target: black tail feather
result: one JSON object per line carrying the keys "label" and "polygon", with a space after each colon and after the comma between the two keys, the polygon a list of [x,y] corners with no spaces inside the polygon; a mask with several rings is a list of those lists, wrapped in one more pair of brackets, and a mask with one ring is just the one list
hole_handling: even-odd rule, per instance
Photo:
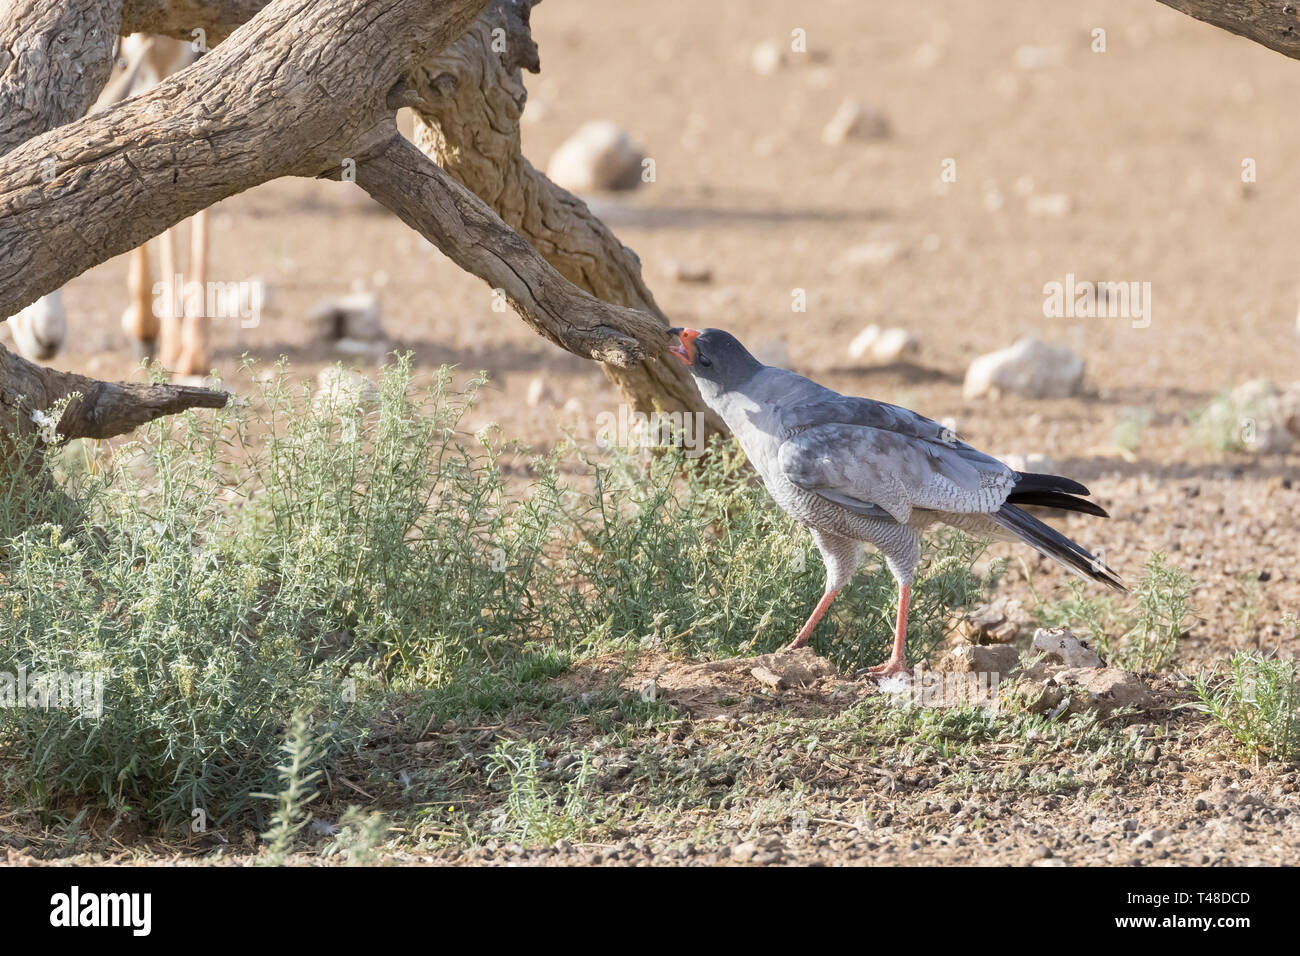
{"label": "black tail feather", "polygon": [[1089,490],[1080,483],[1064,477],[1052,475],[1035,473],[1018,473],[1018,480],[1012,493],[1047,491],[1086,496],[1090,494]]}
{"label": "black tail feather", "polygon": [[1127,591],[1116,573],[1084,548],[1037,519],[1012,504],[1005,504],[994,514],[990,515],[993,521],[1044,555],[1055,560],[1079,576],[1102,583],[1114,590],[1121,592]]}
{"label": "black tail feather", "polygon": [[1052,508],[1083,513],[1104,518],[1109,517],[1108,513],[1098,505],[1090,501],[1057,491],[1023,491],[1017,486],[1006,500],[1013,504]]}

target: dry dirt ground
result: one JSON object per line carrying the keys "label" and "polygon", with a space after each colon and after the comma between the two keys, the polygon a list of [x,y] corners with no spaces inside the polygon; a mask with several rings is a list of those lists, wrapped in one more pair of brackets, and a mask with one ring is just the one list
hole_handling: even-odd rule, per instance
{"label": "dry dirt ground", "polygon": [[[1296,520],[1300,505],[1300,455],[1226,456],[1189,444],[1185,416],[1223,389],[1260,376],[1283,384],[1300,378],[1294,196],[1300,179],[1299,64],[1145,0],[949,2],[670,0],[642,3],[549,0],[532,15],[544,71],[529,81],[524,150],[539,166],[585,120],[612,119],[656,161],[657,180],[632,194],[594,198],[592,204],[639,257],[659,303],[678,324],[726,327],[751,343],[784,345],[794,368],[840,390],[901,403],[935,418],[953,418],[970,442],[995,454],[1042,453],[1093,490],[1113,521],[1070,520],[1063,526],[1131,579],[1154,548],[1197,578],[1197,615],[1177,662],[1189,670],[1246,647],[1295,653],[1300,641],[1280,620],[1300,607]],[[809,734],[796,692],[770,693],[741,673],[728,714],[690,716],[660,743],[684,762],[693,748],[740,747],[755,786],[785,793],[795,778],[805,796],[803,829],[784,824],[690,850],[691,812],[652,840],[632,825],[619,840],[522,856],[502,846],[476,858],[587,861],[643,859],[853,861],[1282,862],[1300,848],[1294,768],[1245,765],[1208,726],[1174,710],[1125,728],[1132,758],[1104,768],[1093,749],[1023,739],[970,752],[883,738],[848,758],[801,766],[796,744]],[[274,298],[260,328],[217,325],[214,365],[231,378],[244,352],[268,362],[285,353],[303,378],[339,357],[310,338],[302,318],[312,303],[362,282],[380,291],[388,334],[425,369],[445,363],[489,371],[492,382],[472,424],[492,420],[539,449],[554,440],[561,405],[576,396],[589,420],[618,403],[596,367],[552,349],[513,316],[493,312],[490,292],[347,184],[279,181],[225,201],[212,214],[213,280],[267,279]],[[971,358],[1029,334],[1069,346],[1086,359],[1088,392],[1078,399],[964,401],[961,377]],[[65,290],[73,336],[58,366],[109,378],[137,374],[116,320],[125,302],[125,257],[80,276]],[[1151,325],[1142,329],[1125,319],[1044,319],[1042,288],[1067,276],[1151,283]],[[847,345],[865,324],[904,325],[922,340],[914,361],[876,368],[847,360]],[[885,139],[827,147],[820,130],[848,97],[884,112],[893,132]],[[756,75],[749,61],[757,43],[787,38],[802,27],[810,49],[770,76]],[[1031,559],[1013,564],[1003,587],[1020,596],[1053,594],[1064,576]],[[1114,430],[1137,410],[1151,416],[1132,455],[1119,453]],[[889,262],[852,265],[842,252],[867,243],[894,244]],[[681,259],[708,263],[709,283],[675,282],[667,265]],[[951,795],[952,781],[977,778],[995,795],[976,800]],[[1068,213],[1034,214],[1033,197],[1067,194]],[[532,408],[520,399],[539,373],[555,397]],[[1049,49],[1043,68],[1022,69],[1016,51],[1025,46]],[[846,680],[834,714],[874,691]],[[791,312],[793,290],[807,290],[807,313]],[[957,182],[940,183],[941,164],[955,159]],[[1244,159],[1254,159],[1258,182],[1242,183]],[[1003,772],[1027,783],[996,794]],[[1095,28],[1106,30],[1106,52],[1091,50]],[[1153,828],[1173,834],[1162,842],[1135,839]],[[850,713],[888,714],[885,703]]]}
{"label": "dry dirt ground", "polygon": [[[849,680],[808,649],[758,658],[699,663],[652,654],[592,659],[571,669],[501,719],[434,726],[412,736],[399,713],[387,729],[377,724],[365,758],[332,768],[328,796],[312,808],[315,821],[337,821],[344,806],[361,800],[392,820],[386,847],[364,861],[401,865],[803,865],[1228,866],[1293,864],[1300,841],[1300,777],[1294,766],[1246,761],[1221,731],[1185,705],[1189,694],[1175,678],[1144,677],[1151,698],[1141,711],[1049,721],[1004,708],[1001,718],[968,708],[916,707],[867,680]],[[48,863],[255,865],[266,860],[255,831],[214,831],[181,845],[92,818],[84,824],[95,850],[70,853],[53,838],[19,827],[6,838],[9,865]],[[540,741],[539,761],[513,788],[485,768],[498,741],[530,738]],[[499,837],[466,841],[457,831],[467,808],[509,804],[511,826]],[[327,855],[329,838],[311,828],[304,834],[310,848],[287,859],[298,866],[346,862],[348,854]],[[411,809],[410,791],[446,795]]]}

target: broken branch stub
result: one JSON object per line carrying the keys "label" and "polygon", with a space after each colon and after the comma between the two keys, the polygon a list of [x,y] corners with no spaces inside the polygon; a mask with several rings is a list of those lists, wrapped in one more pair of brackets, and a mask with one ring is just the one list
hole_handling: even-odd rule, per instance
{"label": "broken branch stub", "polygon": [[78,396],[67,403],[55,428],[61,439],[89,438],[102,439],[126,433],[151,420],[191,408],[221,408],[229,401],[227,393],[203,388],[165,384],[110,383],[37,365],[0,346],[0,429],[6,434],[28,435],[40,432],[33,413],[46,412],[71,396]]}

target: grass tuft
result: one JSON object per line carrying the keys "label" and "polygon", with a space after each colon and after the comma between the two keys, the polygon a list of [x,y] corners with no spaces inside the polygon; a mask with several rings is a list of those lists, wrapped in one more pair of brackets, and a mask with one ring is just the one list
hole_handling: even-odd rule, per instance
{"label": "grass tuft", "polygon": [[1250,751],[1278,761],[1294,762],[1300,759],[1300,671],[1295,660],[1282,660],[1250,652],[1239,652],[1230,660],[1227,676],[1220,678],[1202,673],[1193,682],[1198,699],[1198,708],[1226,729],[1234,739]]}

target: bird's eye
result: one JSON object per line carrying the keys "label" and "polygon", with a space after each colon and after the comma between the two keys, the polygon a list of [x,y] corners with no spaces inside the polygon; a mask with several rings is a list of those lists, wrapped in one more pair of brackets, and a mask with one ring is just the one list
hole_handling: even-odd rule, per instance
{"label": "bird's eye", "polygon": [[699,355],[698,360],[699,364],[705,367],[711,367],[713,363],[709,358],[703,355]]}

